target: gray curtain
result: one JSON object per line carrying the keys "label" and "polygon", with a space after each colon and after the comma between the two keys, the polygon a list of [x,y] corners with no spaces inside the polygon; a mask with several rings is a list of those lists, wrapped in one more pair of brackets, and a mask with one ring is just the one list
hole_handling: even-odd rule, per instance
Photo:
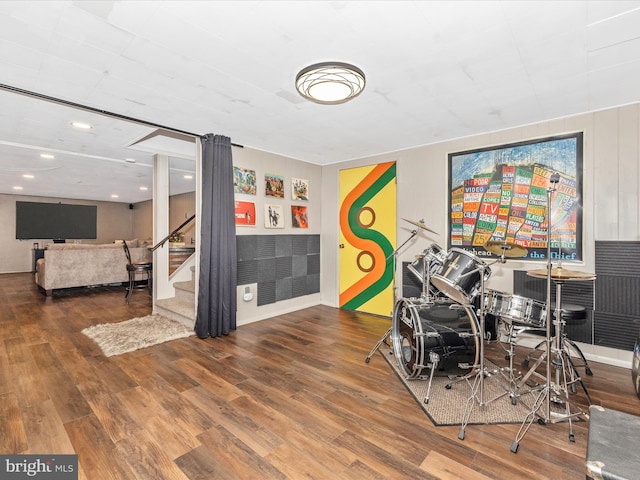
{"label": "gray curtain", "polygon": [[203,151],[202,160],[202,193],[199,288],[195,332],[199,338],[214,337],[225,335],[236,329],[236,303],[237,261],[235,223],[234,213],[235,209],[233,185],[233,168],[230,138],[219,135],[207,134],[201,138]]}

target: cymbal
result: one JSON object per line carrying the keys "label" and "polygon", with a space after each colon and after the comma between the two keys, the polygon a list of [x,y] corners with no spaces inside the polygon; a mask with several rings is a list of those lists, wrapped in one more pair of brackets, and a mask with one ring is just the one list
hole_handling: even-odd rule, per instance
{"label": "cymbal", "polygon": [[[558,281],[567,281],[571,280],[576,281],[584,281],[595,280],[596,274],[569,270],[561,267],[551,268],[551,279]],[[539,269],[537,270],[532,270],[527,272],[528,276],[539,278],[547,278],[547,269]]]}
{"label": "cymbal", "polygon": [[403,218],[403,220],[404,220],[420,228],[436,234],[438,234],[437,232],[429,228],[421,221],[414,221]]}
{"label": "cymbal", "polygon": [[527,255],[527,250],[525,247],[518,245],[514,243],[503,241],[489,241],[484,244],[484,248],[488,251],[496,255],[512,258],[522,257]]}

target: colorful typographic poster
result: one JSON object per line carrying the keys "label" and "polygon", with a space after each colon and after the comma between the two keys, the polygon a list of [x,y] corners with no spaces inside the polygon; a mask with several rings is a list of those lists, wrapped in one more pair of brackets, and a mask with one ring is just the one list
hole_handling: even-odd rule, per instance
{"label": "colorful typographic poster", "polygon": [[309,184],[308,180],[296,178],[291,179],[292,188],[292,192],[291,199],[295,201],[304,200],[309,200]]}
{"label": "colorful typographic poster", "polygon": [[272,174],[268,173],[264,175],[265,183],[265,195],[278,198],[284,198],[284,178],[280,175]]}
{"label": "colorful typographic poster", "polygon": [[265,224],[264,223],[265,228],[284,228],[284,224],[283,207],[280,205],[269,204],[265,204],[264,208]]}
{"label": "colorful typographic poster", "polygon": [[240,201],[235,201],[235,225],[240,226],[256,226],[256,210],[254,202]]}
{"label": "colorful typographic poster", "polygon": [[254,170],[252,170],[234,166],[233,168],[234,182],[234,192],[243,194],[256,195],[256,174]]}
{"label": "colorful typographic poster", "polygon": [[582,178],[583,144],[582,132],[538,140],[449,154],[449,213],[450,229],[449,246],[464,249],[480,257],[497,257],[482,247],[489,241],[509,242],[526,248],[527,253],[523,260],[547,261],[548,242],[551,259],[582,261]]}
{"label": "colorful typographic poster", "polygon": [[307,206],[291,205],[292,227],[294,228],[308,228],[308,221]]}

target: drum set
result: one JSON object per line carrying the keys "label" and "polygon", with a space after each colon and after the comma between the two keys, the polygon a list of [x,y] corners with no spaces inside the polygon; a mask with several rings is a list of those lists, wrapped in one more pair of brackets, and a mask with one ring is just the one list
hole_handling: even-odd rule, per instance
{"label": "drum set", "polygon": [[[529,276],[547,279],[556,283],[555,311],[551,311],[549,285],[546,302],[485,288],[485,282],[490,278],[493,264],[504,263],[510,258],[524,257],[529,252],[525,247],[505,241],[489,241],[482,246],[497,257],[490,264],[464,249],[452,248],[446,251],[436,244],[432,244],[418,255],[406,268],[422,285],[420,297],[400,298],[395,302],[391,327],[374,347],[366,359],[367,364],[375,352],[390,337],[392,351],[400,371],[407,380],[429,380],[424,403],[428,403],[435,371],[458,367],[457,374],[448,376],[453,381],[445,386],[448,390],[457,382],[466,380],[472,390],[464,412],[458,437],[462,440],[474,406],[483,406],[506,395],[511,396],[511,403],[515,405],[524,393],[534,393],[534,400],[511,449],[516,454],[520,441],[535,418],[541,423],[569,420],[585,413],[573,406],[568,397],[568,388],[577,383],[587,392],[571,359],[562,320],[561,288],[564,282],[572,280],[593,280],[596,276],[552,267],[549,261],[547,269],[527,272]],[[484,342],[498,339],[505,350],[510,366],[497,369],[505,380],[503,393],[492,399],[485,399],[484,381],[491,373],[485,368]],[[513,363],[517,335],[532,330],[546,336],[539,346],[545,346],[527,373],[518,372]],[[554,415],[550,405],[551,401],[566,405],[566,410],[560,415]],[[433,233],[424,223],[403,219],[410,223]],[[546,360],[546,373],[540,373],[542,363]],[[522,366],[529,366],[530,355]],[[555,369],[555,378],[551,372],[551,364]],[[569,439],[574,442],[572,430]]]}

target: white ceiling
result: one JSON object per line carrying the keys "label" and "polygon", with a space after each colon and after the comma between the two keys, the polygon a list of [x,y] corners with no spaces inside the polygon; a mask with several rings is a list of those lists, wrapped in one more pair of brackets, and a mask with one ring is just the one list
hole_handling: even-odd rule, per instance
{"label": "white ceiling", "polygon": [[[640,101],[640,1],[284,1],[0,1],[0,83],[98,109],[196,134],[215,133],[226,135],[235,143],[323,165]],[[151,153],[127,147],[156,129],[0,90],[0,192],[128,202],[147,200],[151,194]],[[366,73],[367,85],[361,96],[344,105],[324,106],[305,101],[294,91],[295,74],[308,64],[332,60],[354,63]],[[172,156],[171,188],[176,193],[194,188],[182,176],[193,169],[193,161]],[[89,132],[73,131],[68,124],[75,119],[93,124]],[[42,160],[37,155],[46,150],[54,152],[56,160]],[[34,179],[23,179],[22,173],[32,173]],[[136,164],[123,161],[135,157]]]}

